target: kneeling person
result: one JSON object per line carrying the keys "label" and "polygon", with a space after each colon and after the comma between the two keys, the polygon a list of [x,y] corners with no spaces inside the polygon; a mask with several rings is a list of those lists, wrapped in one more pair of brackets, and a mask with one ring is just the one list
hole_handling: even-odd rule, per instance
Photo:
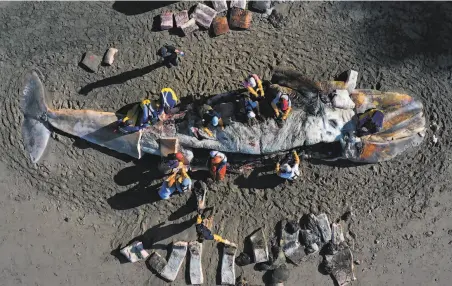
{"label": "kneeling person", "polygon": [[279,91],[278,93],[271,103],[271,105],[275,113],[276,118],[281,118],[282,120],[286,120],[290,113],[292,108],[291,107],[291,101],[288,94],[282,93],[284,92]]}
{"label": "kneeling person", "polygon": [[169,199],[172,194],[177,190],[180,193],[184,193],[190,190],[191,190],[192,184],[191,178],[188,175],[184,169],[183,167],[182,169],[178,170],[180,171],[172,174],[164,181],[159,192],[158,191],[159,195],[162,199]]}

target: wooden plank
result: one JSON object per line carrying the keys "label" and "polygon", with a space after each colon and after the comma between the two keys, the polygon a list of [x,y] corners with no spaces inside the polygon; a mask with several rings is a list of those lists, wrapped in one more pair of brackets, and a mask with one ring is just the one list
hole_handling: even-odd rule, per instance
{"label": "wooden plank", "polygon": [[178,144],[179,146],[178,138],[174,137],[170,137],[172,138],[162,138],[159,140],[160,146],[160,152],[162,156],[166,157],[170,154],[173,154],[178,152]]}

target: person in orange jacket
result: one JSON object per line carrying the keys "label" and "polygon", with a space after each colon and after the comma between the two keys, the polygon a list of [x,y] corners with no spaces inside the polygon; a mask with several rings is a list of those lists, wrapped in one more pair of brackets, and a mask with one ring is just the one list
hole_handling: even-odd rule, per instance
{"label": "person in orange jacket", "polygon": [[225,154],[221,152],[217,151],[211,151],[210,154],[209,163],[209,167],[210,173],[213,179],[219,181],[224,179],[226,175],[227,163],[227,158]]}

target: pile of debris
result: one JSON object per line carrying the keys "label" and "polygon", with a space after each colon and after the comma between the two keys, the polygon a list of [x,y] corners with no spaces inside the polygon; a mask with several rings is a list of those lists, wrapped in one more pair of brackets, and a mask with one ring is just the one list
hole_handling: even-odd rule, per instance
{"label": "pile of debris", "polygon": [[[288,280],[289,276],[289,272],[286,266],[286,259],[297,266],[314,254],[319,252],[323,257],[322,268],[326,273],[331,275],[338,285],[346,285],[356,279],[354,273],[353,256],[350,248],[345,241],[342,227],[340,223],[330,223],[326,214],[321,214],[317,216],[310,214],[302,218],[302,223],[285,220],[281,222],[281,228],[276,240],[271,242],[271,256],[269,253],[265,237],[263,231],[260,229],[253,234],[250,238],[257,270],[263,271],[267,271],[267,283],[282,286],[284,282]],[[251,260],[246,253],[241,253],[236,260],[237,265],[242,266],[251,263]]]}
{"label": "pile of debris", "polygon": [[[161,23],[160,26],[161,30],[168,30],[174,28],[174,21],[177,28],[181,29],[184,35],[188,35],[197,30],[201,27],[207,29],[212,27],[212,31],[215,36],[219,36],[228,32],[230,28],[237,29],[250,29],[252,17],[252,12],[246,9],[247,4],[245,0],[231,0],[229,9],[226,0],[217,0],[215,1],[210,1],[213,7],[200,3],[196,7],[193,13],[189,17],[187,9],[176,13],[168,11],[163,12],[160,16]],[[260,11],[267,11],[270,7],[271,1],[263,0],[265,1],[257,1],[253,2],[253,8]]]}

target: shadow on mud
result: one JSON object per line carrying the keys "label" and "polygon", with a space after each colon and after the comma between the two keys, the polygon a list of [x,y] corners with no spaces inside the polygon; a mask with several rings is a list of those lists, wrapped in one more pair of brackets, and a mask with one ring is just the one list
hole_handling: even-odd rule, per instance
{"label": "shadow on mud", "polygon": [[268,165],[262,167],[256,168],[251,172],[249,176],[245,177],[244,175],[241,175],[234,180],[234,184],[236,184],[240,188],[259,189],[274,188],[279,185],[284,183],[286,181],[281,178],[274,173],[274,166]]}
{"label": "shadow on mud", "polygon": [[140,241],[143,242],[143,247],[146,249],[160,249],[168,247],[166,244],[156,244],[159,242],[165,240],[174,236],[186,230],[194,225],[196,221],[196,217],[194,216],[188,220],[179,223],[175,223],[166,225],[163,223],[158,224],[148,229],[145,233],[141,235],[136,237],[127,243],[127,246],[136,241]]}
{"label": "shadow on mud", "polygon": [[107,78],[91,83],[85,86],[79,90],[79,94],[87,95],[88,93],[97,88],[120,84],[124,83],[132,79],[143,76],[159,68],[164,66],[163,62],[157,62],[155,63],[143,68],[139,68],[129,71]]}
{"label": "shadow on mud", "polygon": [[197,208],[197,200],[195,194],[192,194],[185,204],[183,205],[169,216],[169,221],[174,221],[179,219],[191,213],[196,212]]}
{"label": "shadow on mud", "polygon": [[137,15],[168,6],[169,5],[179,2],[180,1],[116,1],[112,7],[116,11],[122,13],[129,16],[133,15]]}

